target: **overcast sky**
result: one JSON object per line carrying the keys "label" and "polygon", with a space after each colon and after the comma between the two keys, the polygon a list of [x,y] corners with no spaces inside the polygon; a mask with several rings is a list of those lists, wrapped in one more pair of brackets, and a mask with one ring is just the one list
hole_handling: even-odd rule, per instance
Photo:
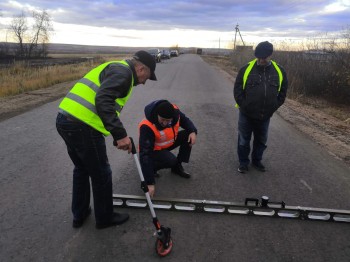
{"label": "overcast sky", "polygon": [[[274,42],[282,40],[289,41],[296,39],[307,38],[325,34],[332,35],[350,27],[350,0],[282,0],[278,1],[266,0],[204,0],[182,1],[174,0],[170,1],[134,0],[119,0],[85,1],[75,0],[45,1],[37,0],[15,1],[0,0],[0,41],[10,40],[10,33],[5,32],[14,16],[19,15],[23,11],[29,18],[33,10],[39,11],[46,10],[51,17],[55,33],[51,37],[51,43],[58,43],[117,46],[141,46],[164,47],[177,45],[181,47],[192,47],[225,48],[234,42],[236,32],[235,27],[239,23],[239,29],[245,43],[254,45],[261,41],[268,40]],[[241,44],[240,37],[237,33],[237,44]]]}

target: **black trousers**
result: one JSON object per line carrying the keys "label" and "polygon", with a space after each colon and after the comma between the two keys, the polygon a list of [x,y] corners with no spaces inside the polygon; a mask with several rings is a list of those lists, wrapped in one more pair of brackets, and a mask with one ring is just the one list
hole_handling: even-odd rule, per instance
{"label": "black trousers", "polygon": [[64,115],[59,113],[56,122],[57,131],[66,143],[68,153],[74,165],[73,174],[72,210],[74,219],[79,220],[83,218],[87,211],[90,205],[90,178],[93,195],[96,223],[106,223],[110,222],[113,213],[112,182],[112,173],[107,155],[105,140],[104,136],[99,132],[85,124],[70,120]]}
{"label": "black trousers", "polygon": [[[190,158],[191,151],[191,147],[188,142],[188,138],[189,134],[186,130],[182,130],[178,132],[178,135],[174,145],[166,149],[162,150],[153,151],[153,155],[152,156],[153,158],[155,171],[162,169],[175,167],[178,163],[182,163],[183,162],[188,163]],[[177,156],[176,156],[171,152],[170,151],[176,148],[179,147],[179,151]]]}

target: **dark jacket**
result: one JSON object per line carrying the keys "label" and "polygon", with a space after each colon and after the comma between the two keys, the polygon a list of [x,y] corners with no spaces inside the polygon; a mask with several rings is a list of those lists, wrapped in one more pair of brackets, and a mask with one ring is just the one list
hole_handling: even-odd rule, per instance
{"label": "dark jacket", "polygon": [[[152,156],[155,140],[155,135],[153,131],[147,125],[143,125],[140,127],[139,148],[140,152],[139,153],[141,166],[144,177],[147,184],[155,184],[154,175],[155,171]],[[175,126],[180,116],[180,127],[187,131],[189,133],[193,132],[197,133],[197,130],[192,121],[183,113],[179,109],[175,109],[173,120],[170,126]],[[147,105],[144,110],[146,119],[155,125],[158,130],[164,129],[158,122],[157,114],[154,109],[155,109],[157,105],[166,100],[157,100]]]}
{"label": "dark jacket", "polygon": [[109,65],[101,72],[100,77],[100,81],[101,85],[97,92],[95,100],[95,104],[97,112],[103,123],[105,127],[112,135],[114,140],[118,140],[123,138],[127,136],[127,133],[115,111],[116,99],[124,97],[128,94],[131,84],[133,75],[134,79],[134,86],[138,85],[138,81],[134,66],[130,61],[126,60],[130,67],[129,69],[123,65],[113,63]]}
{"label": "dark jacket", "polygon": [[242,113],[248,117],[258,120],[266,120],[271,117],[276,110],[284,103],[286,96],[288,85],[287,76],[284,69],[279,65],[278,65],[283,75],[283,79],[280,92],[278,92],[279,84],[279,77],[277,71],[271,63],[266,66],[260,66],[255,63],[247,79],[245,88],[243,91],[243,79],[244,73],[248,65],[245,66],[240,69],[234,85],[234,97]]}

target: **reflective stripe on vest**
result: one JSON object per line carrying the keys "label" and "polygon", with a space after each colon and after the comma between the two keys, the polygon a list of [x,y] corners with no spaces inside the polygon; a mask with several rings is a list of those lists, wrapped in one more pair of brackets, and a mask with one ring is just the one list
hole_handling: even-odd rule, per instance
{"label": "reflective stripe on vest", "polygon": [[[123,60],[124,61],[113,61],[105,63],[93,69],[89,72],[81,79],[77,82],[65,97],[62,101],[59,106],[60,110],[69,114],[92,127],[107,136],[111,133],[106,130],[101,119],[100,118],[97,113],[95,105],[95,100],[96,94],[101,85],[99,79],[100,74],[105,68],[107,66],[112,63],[116,63],[122,65],[131,70],[127,62]],[[123,108],[130,97],[133,88],[134,82],[134,78],[132,73],[132,79],[128,94],[122,98],[117,98],[115,102],[115,110],[118,117]]]}
{"label": "reflective stripe on vest", "polygon": [[[244,73],[243,80],[243,90],[245,89],[246,83],[249,75],[253,67],[257,60],[256,58],[248,63],[248,67],[246,69]],[[282,72],[279,67],[275,61],[271,60],[272,65],[273,65],[277,72],[279,77],[279,85],[278,92],[280,92],[281,87],[283,79],[283,75]],[[236,103],[235,107],[238,108],[239,108],[239,105]]]}
{"label": "reflective stripe on vest", "polygon": [[[147,125],[153,132],[155,136],[155,142],[153,150],[160,150],[168,148],[173,145],[177,137],[179,128],[180,126],[180,116],[175,126],[166,128],[162,130],[161,131],[157,129],[155,125],[148,120],[147,119],[143,119],[139,124],[139,129],[140,129],[142,125]],[[179,108],[177,106],[173,104],[174,108],[177,109]]]}

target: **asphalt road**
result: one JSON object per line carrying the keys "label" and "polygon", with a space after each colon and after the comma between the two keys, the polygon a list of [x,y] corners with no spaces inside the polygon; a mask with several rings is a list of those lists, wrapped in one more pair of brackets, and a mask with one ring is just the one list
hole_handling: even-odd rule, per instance
{"label": "asphalt road", "polygon": [[[236,141],[237,137],[237,115],[232,92],[233,84],[218,71],[204,62],[197,55],[182,55],[158,64],[156,72],[159,80],[134,89],[132,98],[122,112],[121,118],[131,137],[137,138],[137,124],[143,117],[143,107],[152,100],[165,98],[177,104],[193,121],[199,130],[197,143],[194,147],[190,163],[184,167],[193,174],[189,180],[170,174],[168,170],[161,171],[161,177],[157,180],[156,197],[243,202],[245,198],[266,195],[273,201],[284,201],[287,205],[350,210],[350,171],[342,162],[337,160],[277,115],[272,117],[265,162],[269,172],[261,173],[251,168],[249,174],[238,174],[237,169]],[[73,229],[70,207],[72,184],[72,164],[68,157],[65,146],[55,129],[58,100],[7,120],[0,122],[0,174],[0,261],[156,261],[160,259],[154,251],[154,228],[149,210],[124,208],[118,211],[130,213],[130,219],[126,224],[103,230],[96,230],[94,216],[90,217],[81,229]],[[163,261],[350,261],[350,223],[342,223],[240,215],[167,211],[156,210],[162,224],[171,227],[174,245],[171,254]],[[114,193],[143,196],[135,164],[132,155],[114,149],[111,137],[107,138],[109,159],[112,165]]]}

